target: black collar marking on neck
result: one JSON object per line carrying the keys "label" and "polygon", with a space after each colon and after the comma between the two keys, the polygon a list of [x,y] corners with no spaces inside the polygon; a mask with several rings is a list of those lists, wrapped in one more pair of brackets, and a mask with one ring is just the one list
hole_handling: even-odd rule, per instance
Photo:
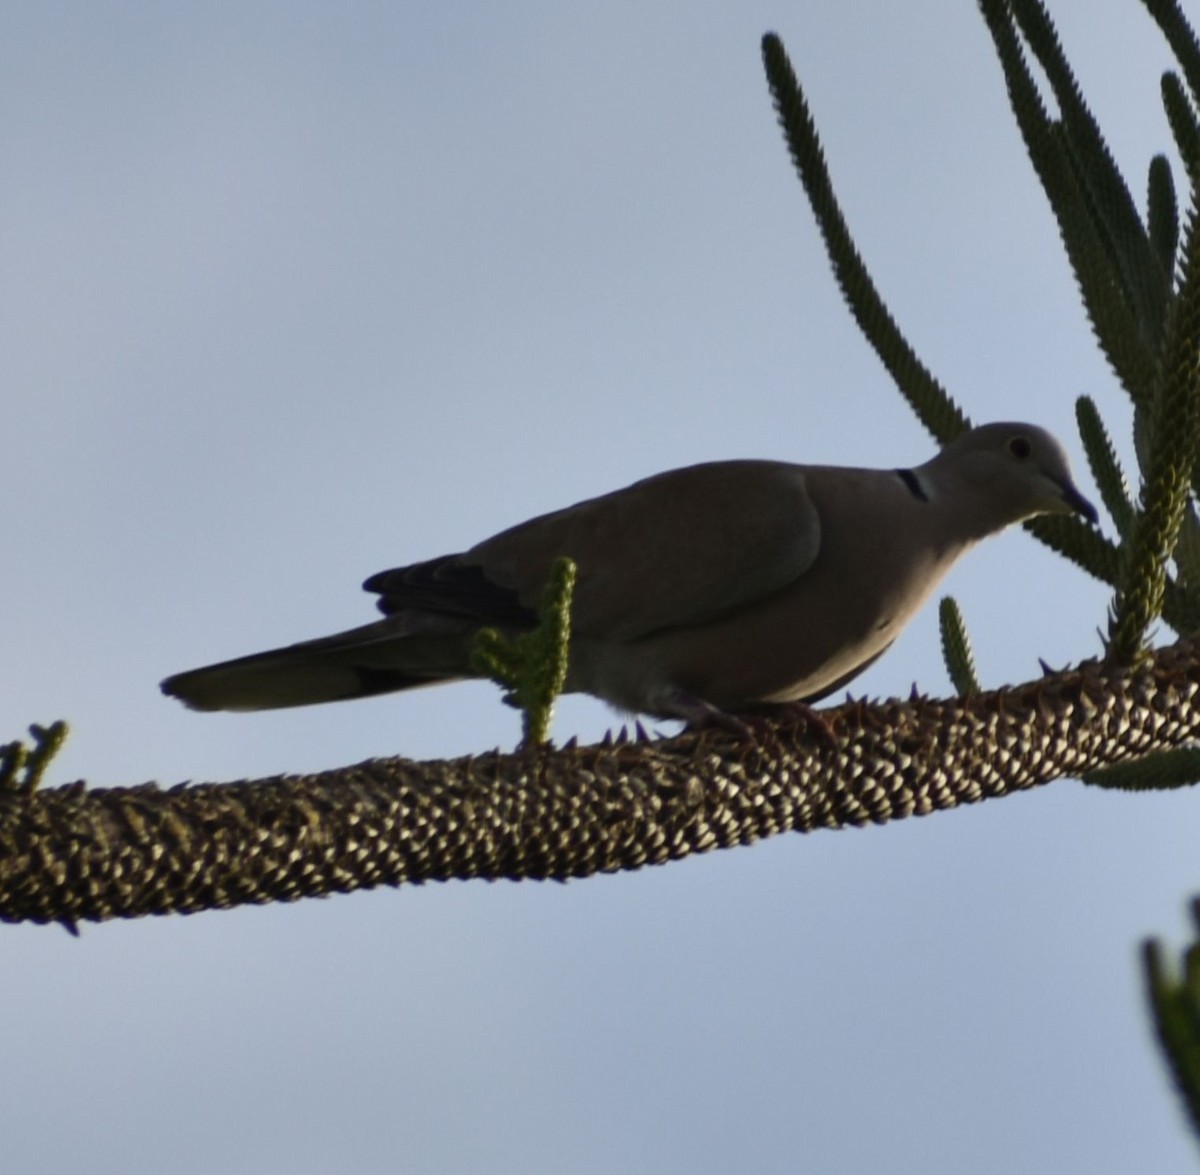
{"label": "black collar marking on neck", "polygon": [[921,501],[926,502],[930,500],[919,477],[913,469],[896,469],[896,474],[914,497]]}

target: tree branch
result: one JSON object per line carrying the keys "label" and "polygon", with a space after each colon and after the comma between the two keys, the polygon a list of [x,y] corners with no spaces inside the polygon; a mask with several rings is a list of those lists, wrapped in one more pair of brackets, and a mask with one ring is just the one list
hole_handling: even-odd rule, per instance
{"label": "tree branch", "polygon": [[182,912],[303,898],[378,886],[459,878],[566,879],[666,862],[784,832],[880,823],[997,797],[1177,745],[1200,732],[1200,640],[1159,650],[1142,669],[1124,670],[1095,662],[1013,688],[943,701],[852,702],[823,712],[837,734],[836,746],[771,727],[752,745],[721,732],[687,733],[671,739],[478,755],[447,761],[376,760],[325,773],[218,784],[87,789],[82,784],[31,792],[12,788],[0,793],[0,920],[66,922]]}

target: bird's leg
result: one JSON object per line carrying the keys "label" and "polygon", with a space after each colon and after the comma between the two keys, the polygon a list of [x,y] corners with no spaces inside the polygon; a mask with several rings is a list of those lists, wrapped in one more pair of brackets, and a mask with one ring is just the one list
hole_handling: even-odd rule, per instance
{"label": "bird's leg", "polygon": [[661,702],[661,716],[683,720],[690,730],[722,729],[732,732],[745,741],[757,741],[757,736],[751,724],[732,714],[726,712],[694,695],[682,690],[674,689]]}
{"label": "bird's leg", "polygon": [[802,726],[832,747],[838,747],[838,741],[832,727],[822,713],[804,701],[796,700],[783,702],[762,703],[754,707],[752,714],[782,722],[790,722],[797,727]]}

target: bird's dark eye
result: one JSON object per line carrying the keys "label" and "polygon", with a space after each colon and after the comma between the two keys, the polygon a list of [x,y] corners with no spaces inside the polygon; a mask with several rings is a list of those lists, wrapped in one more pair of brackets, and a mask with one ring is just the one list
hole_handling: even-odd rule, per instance
{"label": "bird's dark eye", "polygon": [[1008,443],[1009,452],[1015,457],[1021,460],[1027,459],[1032,454],[1032,445],[1028,438],[1022,435],[1019,435],[1012,438]]}

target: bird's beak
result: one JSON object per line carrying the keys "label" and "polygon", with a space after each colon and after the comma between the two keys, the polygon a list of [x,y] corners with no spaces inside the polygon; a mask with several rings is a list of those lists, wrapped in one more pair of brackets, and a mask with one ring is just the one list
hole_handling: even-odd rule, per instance
{"label": "bird's beak", "polygon": [[1072,483],[1059,483],[1063,501],[1070,511],[1081,515],[1094,525],[1098,523],[1099,517],[1095,506],[1079,492]]}

